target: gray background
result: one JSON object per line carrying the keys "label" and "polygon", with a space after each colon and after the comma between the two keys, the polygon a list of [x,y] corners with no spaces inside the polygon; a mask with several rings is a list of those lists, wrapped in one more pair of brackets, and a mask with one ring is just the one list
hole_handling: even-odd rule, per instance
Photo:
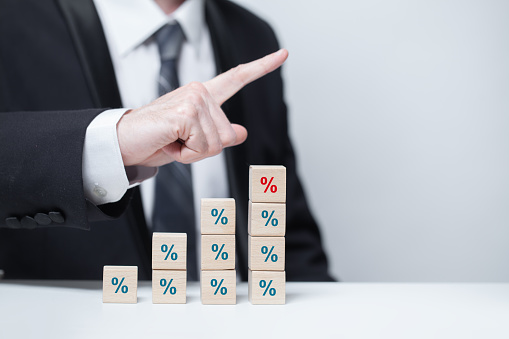
{"label": "gray background", "polygon": [[300,174],[316,217],[320,222],[333,273],[344,281],[509,282],[509,1],[415,1],[377,0],[334,1],[236,0],[262,17],[274,27],[282,45],[290,50],[290,57],[284,68],[286,98],[290,111],[291,134],[297,151]]}

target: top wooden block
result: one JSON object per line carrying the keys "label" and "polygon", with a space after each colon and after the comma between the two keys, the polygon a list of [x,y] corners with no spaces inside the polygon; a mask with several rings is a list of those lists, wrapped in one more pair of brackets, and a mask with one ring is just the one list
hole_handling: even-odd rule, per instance
{"label": "top wooden block", "polygon": [[152,253],[152,269],[161,269],[182,270],[186,270],[187,256],[187,233],[177,233],[153,232]]}
{"label": "top wooden block", "polygon": [[138,266],[104,266],[103,271],[103,303],[137,303]]}
{"label": "top wooden block", "polygon": [[249,199],[253,202],[269,202],[286,203],[286,169],[284,166],[252,165],[249,172]]}
{"label": "top wooden block", "polygon": [[236,222],[235,215],[235,200],[232,198],[201,198],[201,234],[216,234],[220,235],[225,234],[235,234],[235,226]]}

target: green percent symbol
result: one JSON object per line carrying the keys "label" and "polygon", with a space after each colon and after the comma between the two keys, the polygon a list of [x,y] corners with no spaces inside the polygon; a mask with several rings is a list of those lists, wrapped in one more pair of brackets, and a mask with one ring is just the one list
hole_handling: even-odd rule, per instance
{"label": "green percent symbol", "polygon": [[274,287],[270,288],[271,285],[273,281],[274,280],[270,280],[268,284],[267,283],[265,280],[260,280],[259,286],[263,289],[265,289],[263,293],[263,295],[264,297],[267,293],[268,292],[270,296],[275,296],[276,294],[276,290]]}
{"label": "green percent symbol", "polygon": [[123,285],[123,283],[125,279],[125,277],[122,277],[120,283],[117,277],[113,277],[112,280],[112,285],[114,286],[118,286],[115,291],[115,293],[118,293],[119,289],[124,294],[128,292],[128,287],[127,285]]}
{"label": "green percent symbol", "polygon": [[264,226],[268,226],[270,222],[270,224],[275,227],[278,225],[278,219],[273,217],[275,211],[273,210],[269,217],[269,213],[267,210],[263,210],[261,214],[261,215],[263,219],[267,219],[267,221]]}
{"label": "green percent symbol", "polygon": [[174,286],[169,287],[173,281],[173,279],[171,279],[168,283],[167,280],[163,278],[164,279],[160,279],[160,286],[162,287],[166,287],[166,288],[163,293],[163,295],[165,295],[169,288],[169,292],[171,295],[175,295],[177,291],[176,287]]}
{"label": "green percent symbol", "polygon": [[276,254],[272,254],[273,250],[274,250],[274,246],[271,247],[270,252],[267,246],[263,246],[261,249],[261,253],[263,254],[267,254],[267,255],[264,262],[267,262],[269,259],[273,262],[277,262],[278,260],[278,255]]}
{"label": "green percent symbol", "polygon": [[161,251],[164,253],[167,253],[165,258],[163,259],[166,260],[167,260],[169,256],[173,261],[177,260],[178,256],[179,255],[175,252],[172,252],[173,248],[174,248],[174,244],[172,244],[170,248],[165,244],[164,243],[161,247]]}
{"label": "green percent symbol", "polygon": [[222,260],[227,260],[228,258],[228,252],[224,251],[223,250],[225,246],[225,244],[221,244],[223,245],[219,248],[219,245],[217,244],[213,244],[212,247],[212,251],[217,254],[215,258],[217,261],[220,256]]}
{"label": "green percent symbol", "polygon": [[217,217],[217,218],[214,224],[217,225],[219,221],[220,221],[222,225],[226,225],[228,223],[228,219],[226,216],[222,216],[224,212],[224,209],[221,209],[221,213],[220,211],[219,213],[217,209],[212,209],[211,214],[213,217]]}
{"label": "green percent symbol", "polygon": [[221,295],[226,295],[227,293],[227,288],[225,287],[221,287],[224,280],[225,279],[220,279],[222,280],[218,283],[217,279],[212,279],[211,282],[211,286],[213,287],[217,287],[214,293],[216,296],[219,291]]}

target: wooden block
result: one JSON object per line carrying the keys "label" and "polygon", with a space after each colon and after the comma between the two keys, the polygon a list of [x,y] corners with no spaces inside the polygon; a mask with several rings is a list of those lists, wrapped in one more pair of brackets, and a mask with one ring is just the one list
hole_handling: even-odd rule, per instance
{"label": "wooden block", "polygon": [[286,168],[283,166],[259,166],[251,165],[249,173],[249,199],[253,202],[273,202],[286,203]]}
{"label": "wooden block", "polygon": [[104,266],[103,271],[103,303],[137,303],[138,266]]}
{"label": "wooden block", "polygon": [[270,271],[285,271],[285,237],[256,237],[248,236],[248,265],[251,270]]}
{"label": "wooden block", "polygon": [[152,302],[155,304],[186,304],[186,290],[187,272],[184,270],[153,270],[152,283]]}
{"label": "wooden block", "polygon": [[153,233],[152,252],[152,269],[161,269],[184,270],[186,269],[187,248],[187,233],[160,233],[156,232]]}
{"label": "wooden block", "polygon": [[235,235],[202,235],[201,244],[201,270],[212,270],[235,269]]}
{"label": "wooden block", "polygon": [[285,294],[286,276],[285,271],[256,271],[248,270],[248,295],[249,301],[253,304],[285,304]]}
{"label": "wooden block", "polygon": [[286,204],[280,203],[254,203],[249,200],[248,213],[248,231],[251,236],[285,236],[286,226]]}
{"label": "wooden block", "polygon": [[218,271],[201,271],[201,298],[202,304],[236,304],[236,270],[220,270]]}
{"label": "wooden block", "polygon": [[235,234],[235,226],[236,222],[235,215],[235,200],[232,198],[219,198],[215,199],[201,199],[201,234]]}

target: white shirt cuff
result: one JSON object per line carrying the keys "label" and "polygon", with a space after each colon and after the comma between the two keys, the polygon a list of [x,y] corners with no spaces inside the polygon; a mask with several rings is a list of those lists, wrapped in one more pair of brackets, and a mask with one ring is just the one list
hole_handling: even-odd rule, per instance
{"label": "white shirt cuff", "polygon": [[140,166],[124,167],[118,141],[116,125],[127,109],[111,109],[103,112],[94,119],[87,128],[85,138],[83,153],[82,169],[84,193],[86,198],[97,205],[115,202],[120,200],[129,188],[139,185],[144,180],[153,176],[157,173],[157,168]]}

